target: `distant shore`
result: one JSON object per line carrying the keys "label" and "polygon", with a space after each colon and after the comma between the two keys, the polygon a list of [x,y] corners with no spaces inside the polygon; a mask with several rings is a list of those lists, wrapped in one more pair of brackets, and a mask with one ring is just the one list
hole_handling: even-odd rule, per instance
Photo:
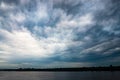
{"label": "distant shore", "polygon": [[106,67],[87,67],[73,68],[39,68],[41,69],[35,68],[25,68],[11,69],[0,69],[0,71],[120,71],[120,66],[110,66]]}

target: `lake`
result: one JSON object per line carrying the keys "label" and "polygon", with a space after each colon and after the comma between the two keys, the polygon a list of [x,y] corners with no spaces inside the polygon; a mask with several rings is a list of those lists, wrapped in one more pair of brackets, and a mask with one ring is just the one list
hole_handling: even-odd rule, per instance
{"label": "lake", "polygon": [[104,72],[105,71],[101,72],[103,71],[99,72],[37,72],[33,71],[27,72],[28,71],[19,72],[15,71],[11,72],[7,72],[1,71],[0,74],[0,80],[120,80],[120,72],[106,72],[108,71]]}

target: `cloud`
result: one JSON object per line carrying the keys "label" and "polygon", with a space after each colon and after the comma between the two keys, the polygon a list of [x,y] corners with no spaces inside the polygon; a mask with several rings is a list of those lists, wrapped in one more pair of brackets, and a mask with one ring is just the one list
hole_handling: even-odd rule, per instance
{"label": "cloud", "polygon": [[[106,1],[102,0],[75,0],[77,1],[71,0],[66,1],[62,0],[48,0],[47,2],[43,0],[36,0],[32,1],[28,0],[1,0],[0,3],[0,58],[0,62],[2,65],[1,67],[5,66],[12,67],[23,67],[23,66],[27,67],[31,66],[34,67],[38,67],[42,65],[45,67],[50,65],[51,67],[57,65],[56,67],[61,66],[63,65],[64,67],[68,65],[72,67],[78,66],[82,66],[99,65],[98,63],[99,61],[101,65],[106,59],[105,63],[110,64],[114,64],[117,63],[118,65],[119,60],[114,58],[119,58],[118,52],[119,53],[120,52],[119,47],[120,36],[119,15],[119,4],[118,6],[119,1],[107,0]],[[112,63],[111,59],[115,59],[113,63]]]}
{"label": "cloud", "polygon": [[[119,50],[119,48],[117,48],[117,47],[119,47],[117,44],[119,44],[119,41],[120,39],[119,38],[118,39],[114,39],[109,41],[110,41],[104,42],[97,45],[96,45],[90,48],[83,50],[81,53],[90,53],[91,52],[91,53],[95,53],[96,54],[97,53],[101,54],[101,55],[109,55],[110,53],[109,51],[108,54],[103,54],[110,50],[111,51],[110,49],[115,48],[114,50],[111,50],[114,51],[115,50],[116,51],[116,50]],[[114,53],[113,51],[112,53]],[[111,45],[111,44],[113,44]],[[115,49],[117,49],[115,50]],[[116,48],[115,47],[116,47]]]}
{"label": "cloud", "polygon": [[[1,35],[4,39],[4,41],[1,41],[0,45],[1,44],[0,48],[1,50],[9,52],[9,54],[13,55],[17,55],[25,57],[25,56],[40,57],[44,57],[51,56],[48,54],[53,54],[53,53],[57,48],[60,49],[65,46],[65,44],[61,42],[62,41],[57,38],[52,37],[45,39],[43,38],[39,40],[40,39],[38,39],[27,30],[28,29],[23,28],[22,30],[14,30],[11,32],[10,32],[6,30],[2,30],[2,29],[0,30],[1,34]],[[3,35],[4,33],[4,37]]]}
{"label": "cloud", "polygon": [[94,24],[94,21],[92,19],[92,15],[88,14],[81,16],[78,18],[73,19],[72,17],[72,20],[68,18],[69,19],[65,18],[65,20],[61,20],[61,22],[56,26],[63,27],[69,27],[67,28],[74,27],[72,28],[76,27],[80,28],[83,29],[81,28],[86,28],[86,26]]}
{"label": "cloud", "polygon": [[30,0],[20,0],[20,2],[23,6],[24,5],[30,2]]}
{"label": "cloud", "polygon": [[26,20],[25,14],[24,14],[20,12],[16,14],[10,14],[9,16],[9,20],[10,18],[12,22],[13,20],[14,24],[15,22],[19,23],[24,22],[25,18]]}
{"label": "cloud", "polygon": [[8,4],[4,2],[1,2],[0,5],[0,9],[5,10],[10,10],[15,8],[16,7],[12,4]]}

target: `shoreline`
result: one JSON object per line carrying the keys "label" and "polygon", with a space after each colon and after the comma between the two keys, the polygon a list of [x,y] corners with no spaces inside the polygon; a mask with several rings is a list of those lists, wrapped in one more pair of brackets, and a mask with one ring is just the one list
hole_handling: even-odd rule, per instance
{"label": "shoreline", "polygon": [[36,68],[25,68],[11,69],[0,69],[0,71],[43,71],[56,72],[63,72],[64,71],[75,72],[73,71],[77,72],[90,71],[120,71],[120,66],[112,66],[108,67],[87,67],[73,68],[38,68],[40,69]]}

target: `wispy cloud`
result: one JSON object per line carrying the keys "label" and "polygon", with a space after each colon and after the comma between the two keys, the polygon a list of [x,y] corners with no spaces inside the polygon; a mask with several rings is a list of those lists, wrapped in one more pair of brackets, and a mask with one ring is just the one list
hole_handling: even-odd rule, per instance
{"label": "wispy cloud", "polygon": [[[120,18],[119,11],[119,5],[120,1],[106,0],[107,1],[101,0],[75,0],[77,1],[71,0],[66,1],[62,0],[48,0],[47,2],[43,0],[33,0],[35,1],[27,0],[1,0],[0,3],[0,63],[0,67],[7,67],[5,66],[12,67],[38,67],[43,65],[44,67],[46,66],[57,67],[61,66],[65,67],[68,65],[72,67],[79,66],[83,66],[100,65],[96,62],[100,62],[101,65],[104,60],[107,62],[103,63],[104,64],[111,64],[118,63],[119,61],[119,56],[120,48],[119,44],[120,40],[120,30],[119,21],[120,23],[119,16]],[[111,59],[115,59],[112,63]]]}

